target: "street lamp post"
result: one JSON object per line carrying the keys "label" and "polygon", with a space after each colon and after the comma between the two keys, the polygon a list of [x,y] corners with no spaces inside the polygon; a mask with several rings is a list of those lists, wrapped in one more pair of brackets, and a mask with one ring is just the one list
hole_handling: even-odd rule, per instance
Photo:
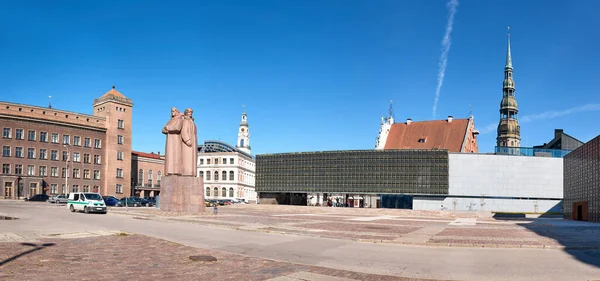
{"label": "street lamp post", "polygon": [[69,151],[70,145],[68,144],[64,144],[63,147],[65,147],[67,150],[67,158],[65,161],[65,168],[66,172],[65,181],[65,190],[62,191],[67,192],[64,194],[68,194],[68,187],[69,169],[68,161],[69,163],[70,153],[70,149]]}

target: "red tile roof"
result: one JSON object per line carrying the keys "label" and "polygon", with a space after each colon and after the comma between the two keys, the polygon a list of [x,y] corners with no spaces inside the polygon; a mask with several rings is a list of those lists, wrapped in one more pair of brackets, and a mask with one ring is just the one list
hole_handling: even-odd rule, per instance
{"label": "red tile roof", "polygon": [[123,98],[127,98],[124,95],[119,92],[113,87],[113,88],[102,96],[102,97],[112,95]]}
{"label": "red tile roof", "polygon": [[163,159],[161,155],[157,154],[153,153],[155,152],[149,153],[134,151],[132,151],[132,155],[137,155],[138,157],[142,157],[156,159]]}
{"label": "red tile roof", "polygon": [[388,135],[384,149],[446,149],[452,152],[460,152],[466,135],[469,123],[469,119],[453,119],[452,121],[442,120],[425,121],[405,123],[399,123],[393,124]]}

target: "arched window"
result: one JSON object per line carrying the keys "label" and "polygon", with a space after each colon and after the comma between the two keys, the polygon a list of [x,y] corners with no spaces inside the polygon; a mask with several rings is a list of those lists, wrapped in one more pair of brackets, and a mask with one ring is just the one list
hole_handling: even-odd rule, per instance
{"label": "arched window", "polygon": [[223,187],[222,190],[222,197],[227,197],[227,191],[225,187]]}
{"label": "arched window", "polygon": [[214,190],[213,196],[216,197],[218,197],[218,193],[219,191],[217,187],[215,187]]}
{"label": "arched window", "polygon": [[157,185],[160,185],[162,175],[161,171],[158,171],[157,176]]}
{"label": "arched window", "polygon": [[144,180],[143,176],[144,172],[143,174],[143,169],[139,169],[138,176],[138,185],[142,186],[143,184],[143,178]]}
{"label": "arched window", "polygon": [[232,197],[233,199],[234,195],[234,189],[230,187],[229,190],[229,197]]}
{"label": "arched window", "polygon": [[152,178],[153,174],[152,170],[149,170],[148,173],[148,186],[151,187],[152,187]]}
{"label": "arched window", "polygon": [[222,171],[222,180],[227,180],[227,171]]}
{"label": "arched window", "polygon": [[207,186],[206,191],[205,197],[210,197],[210,187],[208,187]]}
{"label": "arched window", "polygon": [[241,139],[240,142],[240,147],[244,147],[244,139]]}
{"label": "arched window", "polygon": [[232,181],[234,180],[234,171],[230,171],[229,174],[229,180]]}
{"label": "arched window", "polygon": [[211,179],[211,172],[209,171],[207,171],[206,176],[206,180],[210,181]]}
{"label": "arched window", "polygon": [[219,180],[219,175],[218,171],[214,171],[214,180],[217,181]]}

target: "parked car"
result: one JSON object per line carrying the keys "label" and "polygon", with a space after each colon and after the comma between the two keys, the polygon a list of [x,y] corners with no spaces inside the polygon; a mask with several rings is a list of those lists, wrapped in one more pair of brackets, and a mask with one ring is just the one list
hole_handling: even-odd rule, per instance
{"label": "parked car", "polygon": [[48,201],[49,203],[53,203],[66,204],[68,201],[68,196],[66,195],[57,195],[49,198]]}
{"label": "parked car", "polygon": [[43,194],[37,194],[29,198],[25,198],[25,201],[38,201],[45,202],[49,200],[50,196]]}
{"label": "parked car", "polygon": [[151,207],[152,206],[156,204],[154,203],[153,202],[149,200],[144,198],[134,197],[139,203],[140,201],[141,206]]}
{"label": "parked car", "polygon": [[97,193],[79,192],[69,193],[69,198],[67,205],[71,212],[82,211],[86,213],[92,212],[96,212],[106,214],[107,212],[107,208],[101,195]]}
{"label": "parked car", "polygon": [[117,204],[118,207],[124,207],[126,204],[127,206],[128,207],[137,207],[141,206],[139,202],[132,197],[124,197],[119,200]]}
{"label": "parked car", "polygon": [[103,196],[103,199],[106,205],[109,206],[116,206],[118,204],[119,200],[113,196]]}

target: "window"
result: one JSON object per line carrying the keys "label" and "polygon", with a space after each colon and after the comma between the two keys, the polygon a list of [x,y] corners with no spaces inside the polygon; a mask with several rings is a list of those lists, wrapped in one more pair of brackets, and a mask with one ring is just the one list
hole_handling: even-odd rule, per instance
{"label": "window", "polygon": [[118,129],[124,129],[124,120],[118,119]]}
{"label": "window", "polygon": [[200,159],[199,161],[199,165],[204,165],[204,159]]}
{"label": "window", "polygon": [[74,136],[73,139],[73,145],[76,146],[81,146],[81,137],[79,136]]}
{"label": "window", "polygon": [[73,155],[73,161],[76,162],[80,162],[81,158],[80,160],[80,153],[78,152],[74,152]]}
{"label": "window", "polygon": [[426,142],[426,138],[421,138],[417,141],[420,143],[425,143]]}
{"label": "window", "polygon": [[16,129],[16,134],[15,139],[22,139],[20,140],[24,139],[23,130],[24,129]]}
{"label": "window", "polygon": [[218,171],[214,171],[214,180],[217,181],[219,180],[219,175]]}
{"label": "window", "polygon": [[3,174],[10,174],[10,164],[3,164],[2,171]]}
{"label": "window", "polygon": [[95,139],[94,142],[94,148],[101,148],[101,140],[99,139]]}
{"label": "window", "polygon": [[11,151],[10,146],[3,146],[3,150],[2,155],[4,157],[10,157],[11,155]]}
{"label": "window", "polygon": [[[66,192],[68,187],[65,186],[65,184],[62,184],[61,187],[61,194],[65,194],[68,192]],[[78,196],[77,194],[74,196]]]}
{"label": "window", "polygon": [[47,153],[47,149],[40,149],[39,152],[39,159],[43,160],[47,160],[48,158]]}
{"label": "window", "polygon": [[100,171],[98,170],[94,170],[93,175],[93,179],[95,180],[99,180],[100,178]]}
{"label": "window", "polygon": [[219,161],[218,160],[220,159],[216,158],[214,160],[214,164],[217,165],[219,164]]}
{"label": "window", "polygon": [[21,147],[16,147],[15,150],[15,157],[22,158],[23,158],[23,148]]}
{"label": "window", "polygon": [[198,173],[198,177],[204,179],[204,172],[203,171],[199,171]]}
{"label": "window", "polygon": [[123,160],[123,152],[119,152],[121,151],[117,152],[117,160]]}
{"label": "window", "polygon": [[230,187],[229,190],[229,197],[234,197],[234,189]]}
{"label": "window", "polygon": [[52,194],[58,194],[58,185],[56,184],[51,184],[50,187],[51,185],[50,192]]}
{"label": "window", "polygon": [[101,164],[101,160],[100,155],[94,155],[94,164]]}
{"label": "window", "polygon": [[160,185],[162,175],[161,171],[158,171],[157,176],[157,185]]}
{"label": "window", "polygon": [[41,177],[47,176],[47,167],[45,166],[39,166],[39,176],[43,176]]}
{"label": "window", "polygon": [[230,162],[229,160],[230,164],[234,164],[234,158],[230,158]]}
{"label": "window", "polygon": [[86,169],[84,169],[84,179],[90,179],[90,170]]}
{"label": "window", "polygon": [[30,176],[34,176],[35,174],[35,170],[33,169],[35,169],[34,165],[28,165],[27,168],[27,175]]}
{"label": "window", "polygon": [[48,133],[46,132],[40,132],[40,142],[47,142],[48,140]]}
{"label": "window", "polygon": [[143,175],[144,175],[143,169],[139,169],[138,174],[138,185],[141,186],[143,185],[143,179],[144,179]]}
{"label": "window", "polygon": [[28,140],[31,141],[35,141],[36,139],[36,132],[31,130],[29,130],[28,133]]}
{"label": "window", "polygon": [[223,181],[227,180],[227,171],[222,171],[222,180],[225,180]]}
{"label": "window", "polygon": [[222,192],[221,196],[223,197],[227,197],[227,191],[225,187],[222,188]]}
{"label": "window", "polygon": [[3,128],[3,138],[11,138],[12,136],[11,132],[11,128]]}
{"label": "window", "polygon": [[90,162],[90,154],[84,154],[83,158],[83,162],[87,164],[91,163]]}
{"label": "window", "polygon": [[15,174],[20,175],[21,175],[23,171],[22,170],[22,165],[20,164],[16,164],[15,167]]}
{"label": "window", "polygon": [[148,173],[148,186],[150,186],[151,188],[152,184],[152,177],[153,175],[152,170],[149,170]]}
{"label": "window", "polygon": [[122,135],[118,135],[117,138],[117,143],[121,145],[123,144],[123,137]]}
{"label": "window", "polygon": [[67,176],[67,168],[62,168],[62,178],[66,178]]}
{"label": "window", "polygon": [[89,185],[83,185],[83,192],[89,192],[90,190],[89,189]]}
{"label": "window", "polygon": [[206,176],[206,180],[209,181],[211,180],[211,172],[209,171],[207,171]]}
{"label": "window", "polygon": [[116,177],[119,178],[123,178],[123,170],[124,169],[118,168],[116,170]]}
{"label": "window", "polygon": [[123,188],[121,184],[116,184],[116,193],[121,194],[123,193]]}
{"label": "window", "polygon": [[70,136],[65,134],[63,134],[63,142],[61,143],[66,144],[70,144]]}
{"label": "window", "polygon": [[59,152],[56,150],[52,150],[51,153],[51,160],[56,160],[54,161],[58,160],[57,153]]}
{"label": "window", "polygon": [[223,158],[223,164],[227,164],[227,158]]}
{"label": "window", "polygon": [[76,168],[74,168],[73,171],[73,178],[77,179],[80,178],[80,169]]}
{"label": "window", "polygon": [[211,158],[207,159],[206,163],[207,161],[207,165],[210,165],[211,163],[210,159]]}
{"label": "window", "polygon": [[58,168],[56,167],[51,167],[51,177],[58,177]]}
{"label": "window", "polygon": [[232,181],[234,180],[234,171],[229,171],[229,180]]}
{"label": "window", "polygon": [[68,156],[69,156],[67,151],[63,151],[62,154],[62,161],[68,161]]}
{"label": "window", "polygon": [[99,191],[99,186],[95,185],[93,187],[93,192],[94,192],[98,193]]}
{"label": "window", "polygon": [[59,143],[59,135],[56,133],[52,133],[51,138],[51,142],[54,143]]}
{"label": "window", "polygon": [[219,193],[217,186],[216,188],[215,186],[213,195],[216,197],[218,197],[218,191]]}
{"label": "window", "polygon": [[31,159],[35,159],[36,155],[35,157],[35,148],[28,148],[28,154],[27,158]]}
{"label": "window", "polygon": [[210,195],[210,187],[208,187],[207,186],[206,191],[205,197],[209,197]]}
{"label": "window", "polygon": [[240,142],[240,147],[244,147],[244,139],[241,139]]}
{"label": "window", "polygon": [[91,147],[91,139],[89,138],[84,138],[84,147]]}
{"label": "window", "polygon": [[77,185],[73,185],[72,188],[72,192],[79,192],[79,186]]}

